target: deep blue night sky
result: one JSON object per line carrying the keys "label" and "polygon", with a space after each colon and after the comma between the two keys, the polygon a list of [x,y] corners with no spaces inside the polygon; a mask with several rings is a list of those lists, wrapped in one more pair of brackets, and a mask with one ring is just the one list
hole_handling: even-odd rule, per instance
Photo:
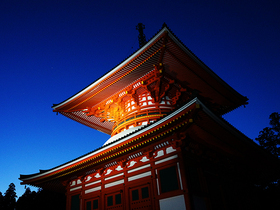
{"label": "deep blue night sky", "polygon": [[280,19],[279,12],[280,4],[278,0],[243,1],[239,0],[233,1],[222,0],[146,1],[65,1],[42,0],[38,1],[2,0],[0,4],[0,68],[1,72],[0,83],[1,92],[0,139],[1,143],[0,154],[0,191],[4,194],[11,182],[15,183],[18,197],[22,195],[24,188],[18,179],[20,175],[36,173],[41,169],[47,169],[57,166],[100,147],[110,137],[106,135],[52,112],[51,106],[55,103],[60,103],[84,88],[114,67],[138,49],[138,32],[135,28],[140,21],[146,26],[144,33],[149,40],[161,27],[164,22],[184,44],[218,75],[241,94],[249,98],[249,104],[245,107],[241,107],[223,117],[250,138],[255,139],[260,131],[269,124],[269,115],[273,112],[280,112],[279,86],[280,68]]}

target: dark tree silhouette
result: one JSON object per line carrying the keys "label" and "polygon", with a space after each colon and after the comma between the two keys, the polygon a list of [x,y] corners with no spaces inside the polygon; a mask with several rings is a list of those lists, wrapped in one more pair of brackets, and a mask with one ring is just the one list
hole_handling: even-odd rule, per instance
{"label": "dark tree silhouette", "polygon": [[275,112],[269,116],[270,122],[271,123],[269,123],[271,127],[267,127],[260,131],[258,138],[255,139],[259,142],[260,146],[267,150],[272,154],[279,158],[280,156],[280,117],[279,113]]}
{"label": "dark tree silhouette", "polygon": [[[259,135],[256,139],[261,147],[268,151],[272,154],[279,159],[280,157],[280,114],[276,112],[273,112],[269,117],[270,121],[269,123],[270,127],[265,127],[261,132],[260,130]],[[260,205],[260,209],[280,209],[280,202],[279,198],[280,194],[280,177],[279,177],[272,180],[267,180],[267,184],[266,184],[259,186],[260,193],[258,194],[260,195],[258,199],[262,202],[262,205]]]}
{"label": "dark tree silhouette", "polygon": [[2,192],[0,192],[0,209],[2,210],[4,207],[4,195],[3,197]]}
{"label": "dark tree silhouette", "polygon": [[48,209],[55,210],[62,210],[66,208],[66,198],[64,194],[53,192],[43,189],[39,189],[37,192],[33,191],[31,192],[30,188],[28,187],[25,192],[18,200],[16,209],[19,210],[39,210],[37,209],[44,210],[50,210]]}
{"label": "dark tree silhouette", "polygon": [[38,207],[40,207],[36,209],[45,210],[45,209],[48,210],[50,209],[55,210],[61,210],[66,209],[66,198],[65,194],[55,192],[44,189],[39,189],[37,193],[36,202],[35,202]]}
{"label": "dark tree silhouette", "polygon": [[3,206],[3,210],[14,210],[16,206],[16,196],[17,198],[16,194],[15,189],[16,191],[14,183],[11,183],[9,186],[9,187],[5,193],[4,198]]}
{"label": "dark tree silhouette", "polygon": [[38,194],[34,191],[31,192],[30,187],[26,188],[25,192],[22,196],[21,195],[17,201],[16,208],[18,210],[33,210],[38,209],[36,205],[35,204],[36,199],[37,195]]}

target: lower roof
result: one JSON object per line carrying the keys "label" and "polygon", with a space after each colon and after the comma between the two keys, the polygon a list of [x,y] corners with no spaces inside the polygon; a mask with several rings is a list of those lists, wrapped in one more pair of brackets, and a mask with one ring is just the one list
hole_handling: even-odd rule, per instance
{"label": "lower roof", "polygon": [[42,170],[38,173],[27,175],[20,175],[19,179],[23,181],[24,182],[45,176],[54,172],[78,163],[85,161],[89,158],[97,155],[109,149],[118,145],[121,145],[122,143],[134,138],[154,128],[164,124],[167,121],[175,116],[179,115],[180,117],[181,112],[182,112],[187,109],[191,106],[197,104],[200,102],[197,97],[180,108],[171,113],[163,118],[149,125],[139,127],[139,129],[134,129],[130,130],[124,135],[119,136],[119,138],[115,138],[114,140],[107,144],[105,144],[101,147],[89,153],[79,157],[73,160],[48,170]]}
{"label": "lower roof", "polygon": [[[260,147],[242,133],[227,122],[222,118],[216,115],[207,108],[198,98],[194,98],[183,106],[161,119],[149,125],[134,130],[128,131],[125,136],[120,136],[113,141],[89,153],[61,165],[48,170],[42,170],[38,173],[27,175],[20,175],[21,184],[27,184],[37,186],[39,187],[52,186],[62,187],[59,181],[69,179],[69,174],[78,174],[79,171],[90,170],[111,158],[111,161],[119,156],[128,153],[127,148],[136,144],[140,144],[148,138],[152,139],[153,135],[152,132],[156,130],[161,130],[166,133],[166,129],[165,125],[170,124],[180,118],[191,110],[195,110],[194,120],[187,129],[187,132],[190,138],[205,145],[210,148],[213,148],[231,156],[238,158],[248,165],[248,163],[255,166],[259,163],[260,169],[266,166],[268,161],[273,164],[275,169],[279,166],[279,160],[277,160],[271,155],[262,150]],[[117,153],[121,150],[126,152]]]}

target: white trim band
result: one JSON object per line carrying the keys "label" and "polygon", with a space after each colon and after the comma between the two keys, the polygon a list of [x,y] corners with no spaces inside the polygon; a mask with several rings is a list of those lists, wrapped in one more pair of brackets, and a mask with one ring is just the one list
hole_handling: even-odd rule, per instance
{"label": "white trim band", "polygon": [[131,173],[136,171],[152,166],[149,164],[133,169],[129,170],[128,172],[127,170],[127,173]]}
{"label": "white trim band", "polygon": [[116,185],[123,184],[124,183],[124,179],[119,180],[114,182],[108,183],[110,184],[105,184],[105,188],[108,188]]}
{"label": "white trim band", "polygon": [[92,188],[87,190],[85,190],[85,194],[92,192],[94,192],[100,190],[101,190],[101,186],[97,186],[99,187]]}
{"label": "white trim band", "polygon": [[149,176],[151,175],[151,171],[149,171],[147,172],[133,176],[128,178],[128,181],[132,181],[138,179],[148,176]]}
{"label": "white trim band", "polygon": [[177,153],[176,155],[171,156],[169,157],[155,162],[155,165],[158,164],[165,162],[169,160],[170,160],[174,159],[178,157]]}
{"label": "white trim band", "polygon": [[85,184],[85,187],[96,184],[102,181],[100,180],[96,181],[91,183]]}
{"label": "white trim band", "polygon": [[77,186],[79,187],[71,188],[70,191],[72,191],[77,190],[82,188],[82,186]]}
{"label": "white trim band", "polygon": [[121,173],[119,174],[105,178],[105,181],[111,179],[116,178],[114,177],[118,177],[124,175],[124,173]]}

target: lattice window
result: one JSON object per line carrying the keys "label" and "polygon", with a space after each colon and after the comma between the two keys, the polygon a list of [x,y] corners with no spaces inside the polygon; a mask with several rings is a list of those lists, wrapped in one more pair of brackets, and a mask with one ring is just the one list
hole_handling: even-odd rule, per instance
{"label": "lattice window", "polygon": [[80,200],[79,196],[81,195],[78,194],[76,195],[71,196],[71,210],[79,210],[80,208]]}
{"label": "lattice window", "polygon": [[145,184],[147,185],[143,185],[129,189],[130,201],[130,208],[131,210],[135,210],[139,209],[144,210],[152,209],[152,205],[150,188],[149,184]]}
{"label": "lattice window", "polygon": [[177,190],[181,189],[180,188],[179,178],[177,166],[175,165],[161,169],[159,169],[159,175],[158,173],[160,193],[165,193]]}
{"label": "lattice window", "polygon": [[85,209],[88,210],[96,210],[101,208],[99,202],[99,198],[98,197],[94,198],[93,198],[89,200],[86,200],[85,204],[86,202]]}
{"label": "lattice window", "polygon": [[122,199],[123,196],[121,192],[117,192],[113,193],[105,195],[106,208],[104,209],[109,210],[113,209],[115,210],[119,210],[123,209],[123,203]]}

